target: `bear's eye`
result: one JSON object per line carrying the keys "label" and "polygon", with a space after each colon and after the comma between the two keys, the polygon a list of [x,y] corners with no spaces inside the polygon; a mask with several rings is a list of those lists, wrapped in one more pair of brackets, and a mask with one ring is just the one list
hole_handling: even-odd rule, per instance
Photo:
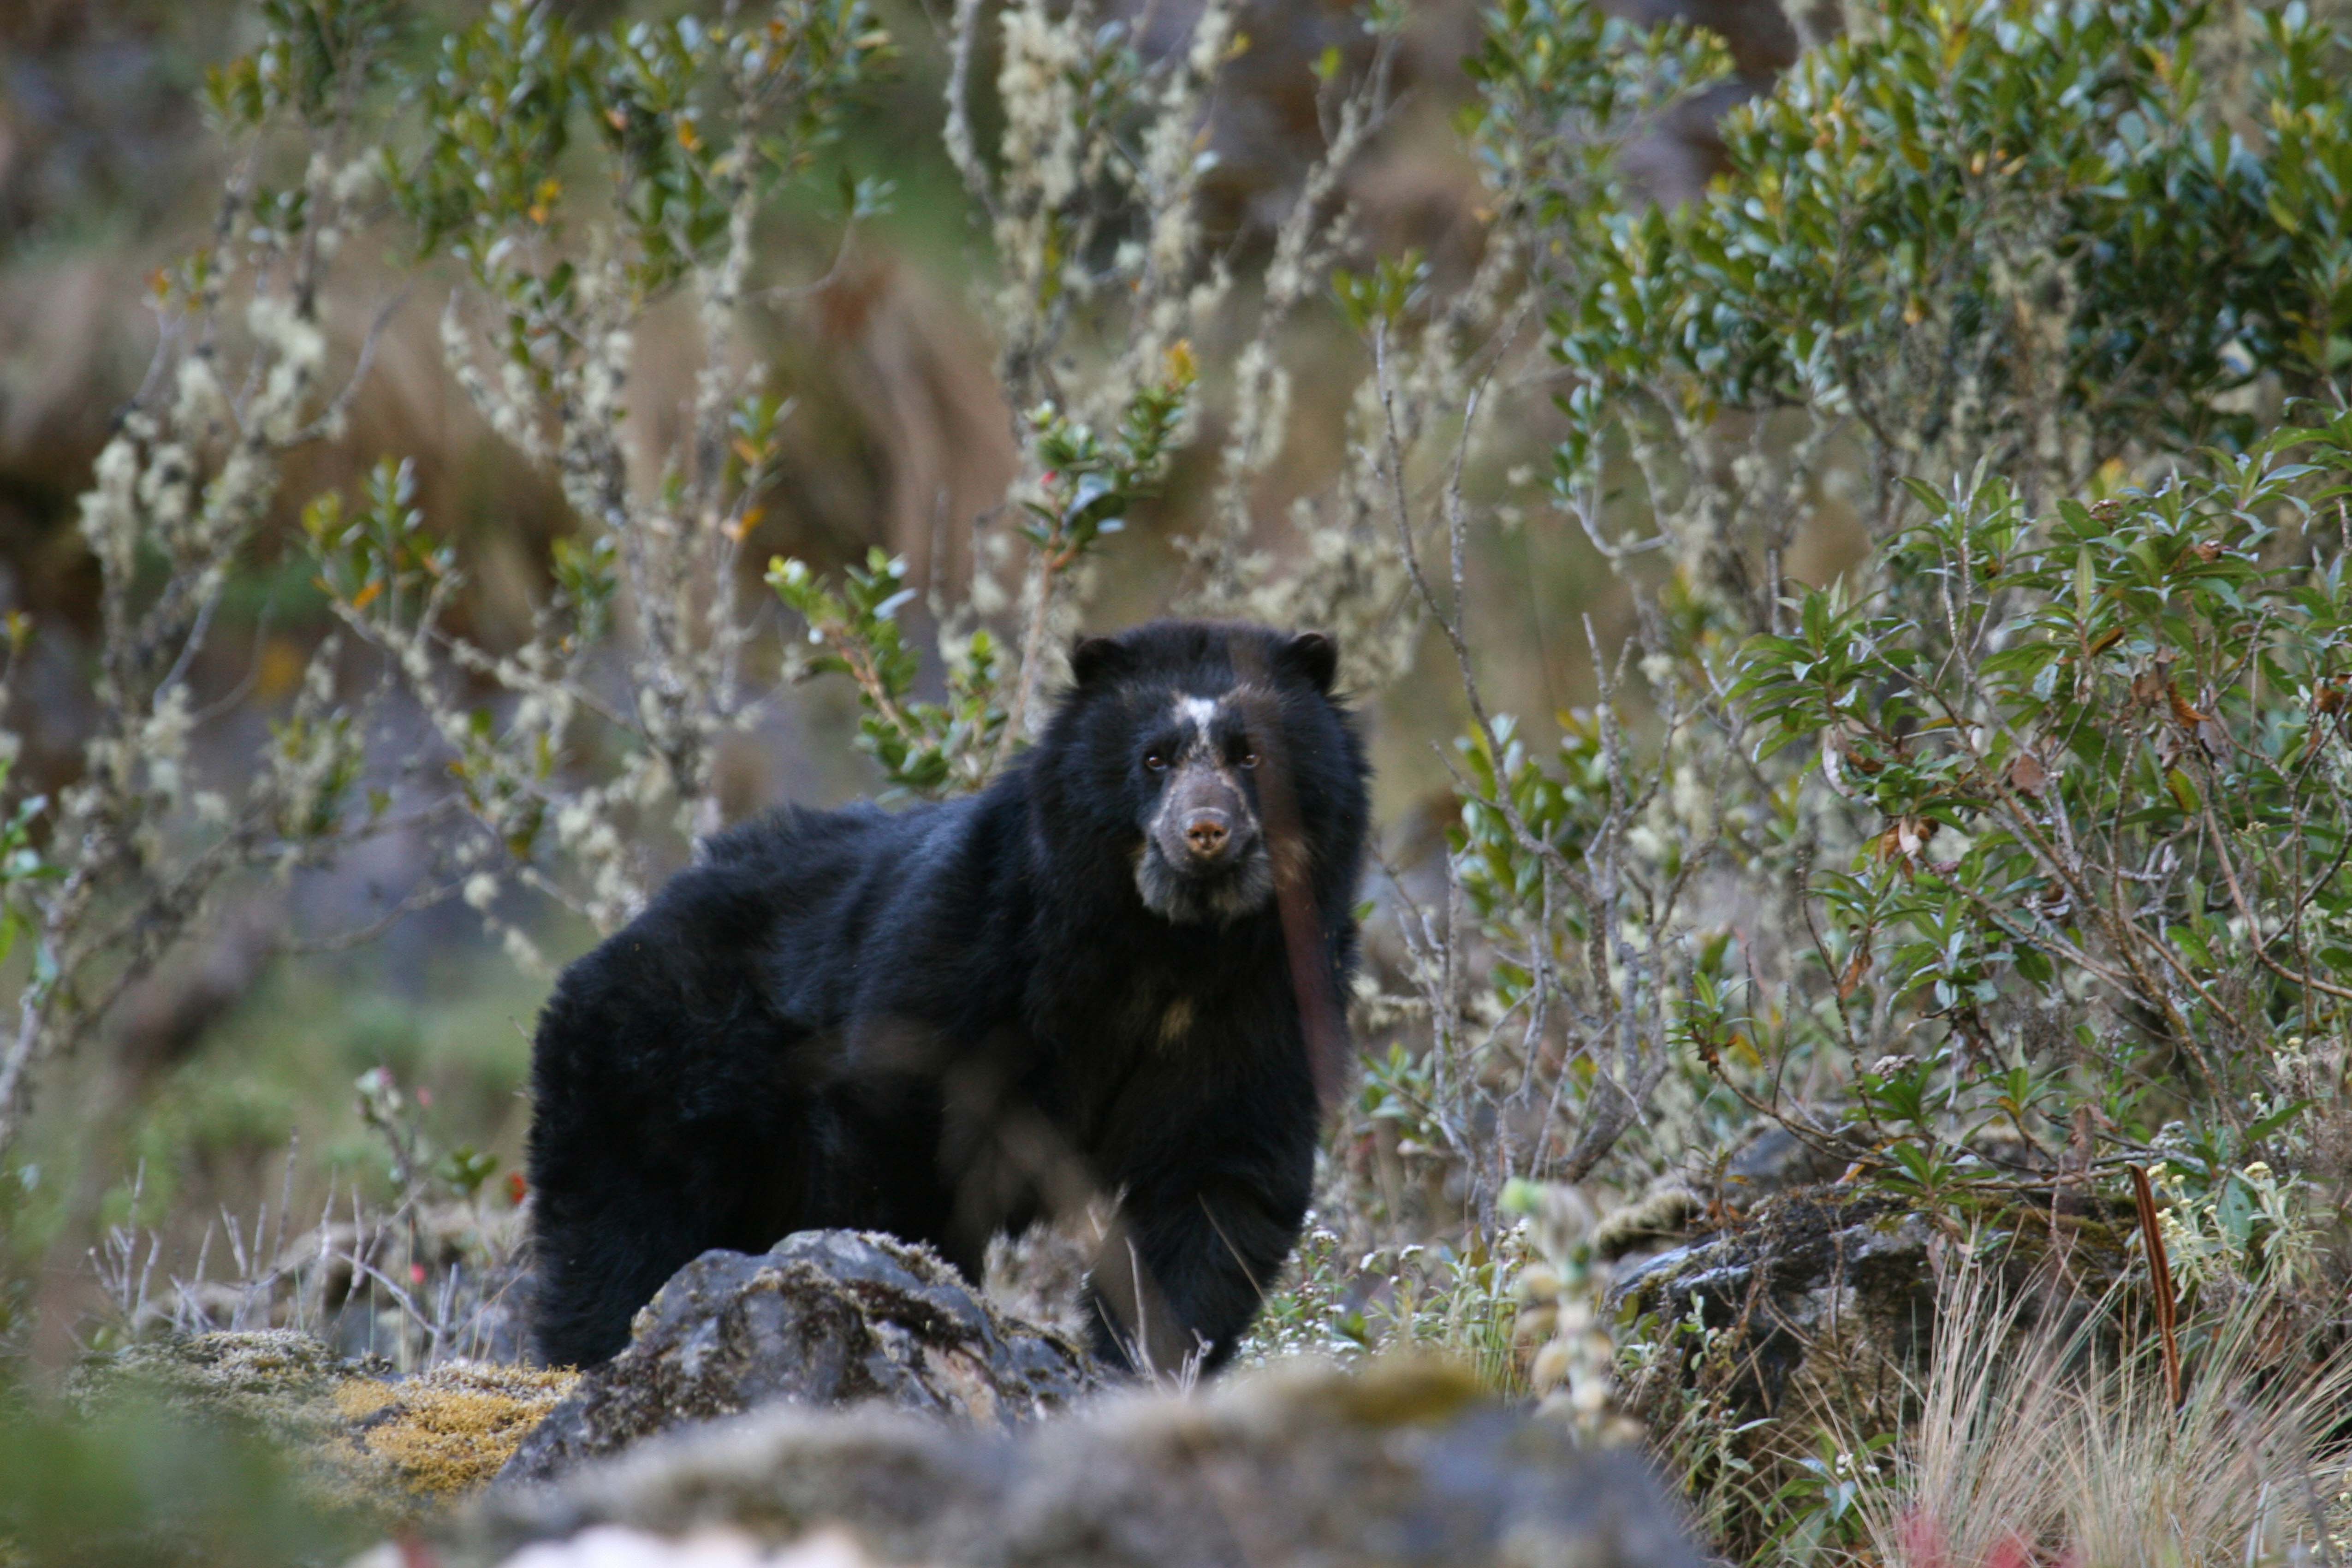
{"label": "bear's eye", "polygon": [[1157,750],[1146,753],[1143,763],[1149,771],[1155,773],[1164,772],[1168,765],[1165,756]]}
{"label": "bear's eye", "polygon": [[1259,764],[1260,757],[1255,750],[1245,750],[1238,759],[1239,765],[1244,769],[1254,769]]}

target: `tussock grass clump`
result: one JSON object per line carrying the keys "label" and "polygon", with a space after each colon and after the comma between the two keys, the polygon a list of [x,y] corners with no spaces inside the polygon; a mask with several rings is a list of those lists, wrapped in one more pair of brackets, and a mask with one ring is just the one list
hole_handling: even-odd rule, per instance
{"label": "tussock grass clump", "polygon": [[1990,1268],[1969,1263],[1942,1282],[1939,1331],[1918,1390],[1920,1415],[1888,1462],[1885,1483],[1862,1493],[1863,1561],[1910,1568],[2013,1568],[2051,1561],[2084,1568],[2172,1568],[2340,1561],[2347,1513],[2337,1496],[2349,1450],[2341,1429],[2352,1399],[2352,1359],[2312,1359],[2273,1296],[2245,1291],[2186,1329],[2180,1405],[2172,1408],[2157,1336],[2114,1344],[2116,1299],[2046,1329],[2032,1298],[2005,1288]]}

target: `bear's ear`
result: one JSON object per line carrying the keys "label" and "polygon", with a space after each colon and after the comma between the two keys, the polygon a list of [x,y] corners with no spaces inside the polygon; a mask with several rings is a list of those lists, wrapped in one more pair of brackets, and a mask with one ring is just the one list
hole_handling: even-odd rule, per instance
{"label": "bear's ear", "polygon": [[1128,669],[1133,662],[1133,651],[1113,637],[1081,637],[1073,646],[1069,658],[1075,686],[1084,688]]}
{"label": "bear's ear", "polygon": [[1276,653],[1275,663],[1277,670],[1304,679],[1325,695],[1329,693],[1336,677],[1338,656],[1336,643],[1328,636],[1316,632],[1303,632],[1290,638]]}

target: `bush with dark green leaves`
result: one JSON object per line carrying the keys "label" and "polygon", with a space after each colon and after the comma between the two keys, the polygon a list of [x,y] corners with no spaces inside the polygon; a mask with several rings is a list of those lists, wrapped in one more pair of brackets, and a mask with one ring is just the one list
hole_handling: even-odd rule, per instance
{"label": "bush with dark green leaves", "polygon": [[[1647,204],[1592,150],[1594,109],[1664,79],[1685,88],[1710,74],[1695,46],[1565,5],[1507,4],[1492,19],[1475,134],[1544,244],[1530,248],[1569,434],[1554,451],[1552,499],[1630,586],[1636,632],[1627,649],[1598,648],[1602,699],[1540,742],[1530,726],[1487,715],[1464,746],[1456,869],[1495,962],[1494,1029],[1471,1056],[1526,1125],[1529,1086],[1580,1117],[1565,1167],[1590,1169],[1595,1124],[1633,1139],[1633,1169],[1696,1153],[1801,1082],[1867,1123],[1890,1181],[1944,1180],[1949,1151],[1994,1121],[2000,1140],[1958,1167],[1987,1178],[2200,1148],[2224,1165],[2281,1150],[2303,1082],[2340,1058],[2342,829],[2332,756],[2343,386],[2352,364],[2352,37],[2312,9],[1986,3],[1867,13],[1724,123],[1726,171],[1687,204]],[[1797,556],[1843,563],[1817,587],[1798,580]]]}

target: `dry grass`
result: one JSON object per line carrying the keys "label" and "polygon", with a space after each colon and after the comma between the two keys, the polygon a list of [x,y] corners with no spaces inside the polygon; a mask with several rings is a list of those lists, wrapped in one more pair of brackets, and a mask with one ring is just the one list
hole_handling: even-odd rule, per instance
{"label": "dry grass", "polygon": [[2348,1454],[2338,1430],[2352,1402],[2352,1361],[2308,1361],[2274,1299],[2247,1291],[2190,1330],[2181,1406],[2171,1409],[2156,1339],[2118,1348],[2105,1337],[2117,1318],[2112,1298],[2067,1326],[2040,1330],[2032,1303],[2005,1289],[1990,1268],[1963,1265],[1945,1283],[1937,1343],[1920,1390],[1921,1411],[1887,1484],[1865,1499],[1866,1561],[1908,1568],[2025,1568],[2043,1563],[2075,1568],[2218,1568],[2270,1563],[2338,1563],[2346,1519],[2337,1497]]}

